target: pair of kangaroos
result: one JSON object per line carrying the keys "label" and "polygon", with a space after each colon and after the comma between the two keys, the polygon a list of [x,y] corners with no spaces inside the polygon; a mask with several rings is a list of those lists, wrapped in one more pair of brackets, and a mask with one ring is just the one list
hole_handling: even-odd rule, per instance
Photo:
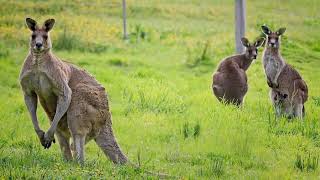
{"label": "pair of kangaroos", "polygon": [[[262,31],[266,36],[266,46],[263,55],[263,65],[267,79],[267,83],[270,88],[270,97],[276,112],[276,116],[286,115],[284,116],[303,118],[305,111],[304,104],[308,98],[308,89],[307,85],[298,72],[293,67],[286,63],[280,53],[280,38],[285,32],[286,28],[281,28],[275,32],[273,32],[266,26],[262,26]],[[265,39],[260,37],[256,42],[250,44],[246,38],[241,38],[242,44],[246,47],[246,51],[242,54],[229,57],[222,61],[218,67],[217,71],[213,76],[213,80],[212,87],[214,95],[221,101],[234,104],[238,106],[242,105],[244,97],[248,90],[247,78],[246,71],[257,56],[257,50],[263,43]]]}
{"label": "pair of kangaroos", "polygon": [[[44,148],[50,148],[51,144],[55,142],[54,133],[58,139],[63,156],[67,160],[71,160],[74,158],[80,163],[84,163],[84,147],[86,143],[93,139],[106,155],[116,164],[124,164],[129,162],[127,157],[121,150],[113,133],[112,127],[111,114],[109,108],[108,99],[104,87],[87,72],[71,64],[61,60],[53,54],[51,50],[52,46],[49,34],[55,23],[54,19],[47,19],[42,26],[39,26],[35,20],[27,18],[26,23],[28,27],[32,32],[30,40],[30,50],[25,60],[20,75],[20,82],[24,95],[25,102],[31,117],[33,125],[41,143]],[[293,110],[293,115],[301,117],[303,113],[304,103],[307,99],[308,95],[307,87],[297,71],[284,62],[279,52],[279,36],[284,33],[283,28],[274,33],[264,26],[263,31],[267,36],[267,46],[264,55],[264,66],[271,92],[272,99],[275,105],[281,107],[279,113],[285,113],[290,114]],[[248,89],[246,71],[249,67],[253,59],[257,58],[257,48],[263,44],[264,38],[259,39],[251,45],[246,38],[242,38],[243,45],[247,48],[244,54],[233,56],[228,58],[222,62],[213,78],[213,90],[218,99],[241,105],[244,97]],[[38,101],[39,101],[48,116],[51,125],[46,133],[40,128],[36,114]],[[72,137],[72,144],[69,142]]]}

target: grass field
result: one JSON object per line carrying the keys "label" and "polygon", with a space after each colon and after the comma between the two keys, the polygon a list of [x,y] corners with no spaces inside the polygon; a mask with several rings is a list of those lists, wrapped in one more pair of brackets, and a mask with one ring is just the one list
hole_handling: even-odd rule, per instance
{"label": "grass field", "polygon": [[[165,173],[187,179],[318,179],[320,175],[319,159],[320,151],[320,58],[320,16],[318,0],[295,0],[271,1],[247,0],[247,36],[251,41],[260,35],[260,26],[265,23],[274,29],[284,26],[288,28],[283,38],[281,51],[287,62],[293,65],[307,82],[309,89],[309,99],[306,104],[306,117],[304,121],[280,119],[276,120],[269,98],[267,86],[261,61],[262,48],[259,52],[258,58],[251,66],[248,71],[249,88],[243,108],[239,109],[219,103],[212,94],[211,85],[211,76],[220,60],[234,53],[234,0],[128,0],[128,21],[130,36],[128,41],[122,41],[120,1],[113,0],[90,2],[84,0],[70,1],[10,1],[0,0],[0,170],[0,179],[19,178],[98,178],[133,179],[147,177],[143,170]],[[33,129],[32,123],[24,103],[18,80],[20,69],[28,51],[28,44],[30,33],[25,24],[25,17],[31,17],[41,23],[48,18],[56,18],[56,23],[51,35],[55,54],[89,71],[106,87],[110,99],[114,130],[120,145],[131,161],[141,164],[142,169],[138,170],[128,166],[115,166],[107,159],[93,141],[86,146],[86,162],[84,167],[63,161],[59,147],[56,143],[48,150],[43,149]],[[38,113],[41,127],[46,131],[50,125],[42,109],[38,108]]]}

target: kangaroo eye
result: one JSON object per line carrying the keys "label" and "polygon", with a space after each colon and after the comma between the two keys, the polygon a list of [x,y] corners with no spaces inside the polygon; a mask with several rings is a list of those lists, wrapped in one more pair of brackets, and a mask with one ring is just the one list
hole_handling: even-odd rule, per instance
{"label": "kangaroo eye", "polygon": [[252,53],[252,50],[248,50],[249,53]]}
{"label": "kangaroo eye", "polygon": [[43,35],[43,37],[45,40],[49,37],[47,35]]}
{"label": "kangaroo eye", "polygon": [[35,33],[34,35],[33,33],[31,37],[33,38],[31,39],[33,39],[37,38],[36,37]]}

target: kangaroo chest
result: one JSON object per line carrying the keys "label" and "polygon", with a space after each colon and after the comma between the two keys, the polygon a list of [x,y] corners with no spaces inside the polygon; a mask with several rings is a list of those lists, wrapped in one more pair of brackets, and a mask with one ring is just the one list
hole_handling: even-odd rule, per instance
{"label": "kangaroo chest", "polygon": [[34,73],[30,74],[30,77],[29,77],[32,84],[32,87],[33,89],[36,93],[37,94],[44,98],[49,97],[53,95],[54,95],[53,88],[54,90],[54,88],[51,82],[45,73],[40,72],[38,73]]}
{"label": "kangaroo chest", "polygon": [[55,87],[46,73],[38,70],[31,70],[24,75],[21,80],[21,84],[23,87],[23,89],[29,92],[34,92],[38,97],[41,104],[47,112],[53,113],[55,110],[57,101],[57,97],[55,93],[56,88]]}
{"label": "kangaroo chest", "polygon": [[278,59],[274,56],[270,55],[265,55],[263,60],[264,62],[264,67],[266,75],[271,81],[275,82],[277,81],[277,77],[280,73],[282,69],[283,65],[283,63]]}

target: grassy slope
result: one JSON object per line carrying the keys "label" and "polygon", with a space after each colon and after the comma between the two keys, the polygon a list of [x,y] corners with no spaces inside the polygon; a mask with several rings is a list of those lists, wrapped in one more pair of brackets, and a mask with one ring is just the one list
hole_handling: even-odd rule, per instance
{"label": "grassy slope", "polygon": [[[28,50],[27,45],[29,33],[24,24],[24,18],[29,15],[41,22],[50,16],[56,18],[57,22],[52,34],[54,44],[56,49],[65,49],[62,44],[71,42],[74,51],[54,50],[56,54],[88,70],[107,88],[111,103],[115,133],[122,148],[133,162],[137,162],[140,155],[143,168],[167,173],[192,179],[196,177],[207,178],[214,176],[222,178],[281,178],[296,177],[315,178],[319,176],[319,169],[302,171],[296,168],[299,155],[307,162],[309,154],[312,160],[319,157],[320,137],[319,108],[320,102],[319,71],[320,45],[318,0],[280,1],[262,1],[247,1],[247,36],[252,39],[259,35],[259,26],[265,22],[274,28],[286,25],[287,31],[283,39],[282,52],[287,62],[295,66],[306,80],[310,90],[310,98],[306,105],[307,116],[305,121],[288,122],[284,119],[276,122],[268,96],[268,88],[265,81],[260,56],[248,71],[249,89],[243,109],[222,105],[213,97],[210,89],[211,75],[217,63],[224,57],[232,54],[234,50],[233,43],[233,1],[191,0],[128,0],[130,32],[134,32],[138,24],[147,34],[147,40],[140,40],[136,43],[134,37],[128,42],[122,42],[121,33],[120,4],[116,1],[90,3],[91,7],[85,7],[86,1],[69,2],[65,5],[61,2],[50,1],[46,3],[33,1],[27,3],[23,1],[9,2],[0,0],[0,102],[0,115],[1,119],[0,134],[0,177],[31,177],[73,177],[77,176],[88,177],[108,176],[139,177],[143,175],[129,167],[114,167],[92,141],[86,147],[86,164],[83,168],[71,163],[65,163],[61,157],[59,148],[56,144],[48,150],[43,150],[33,130],[31,121],[25,107],[18,82],[19,71]],[[187,66],[200,56],[204,45],[208,40],[209,44],[207,59],[192,68]],[[47,129],[49,124],[41,108],[39,112],[41,128]],[[64,30],[70,38],[66,40],[59,39]]]}

